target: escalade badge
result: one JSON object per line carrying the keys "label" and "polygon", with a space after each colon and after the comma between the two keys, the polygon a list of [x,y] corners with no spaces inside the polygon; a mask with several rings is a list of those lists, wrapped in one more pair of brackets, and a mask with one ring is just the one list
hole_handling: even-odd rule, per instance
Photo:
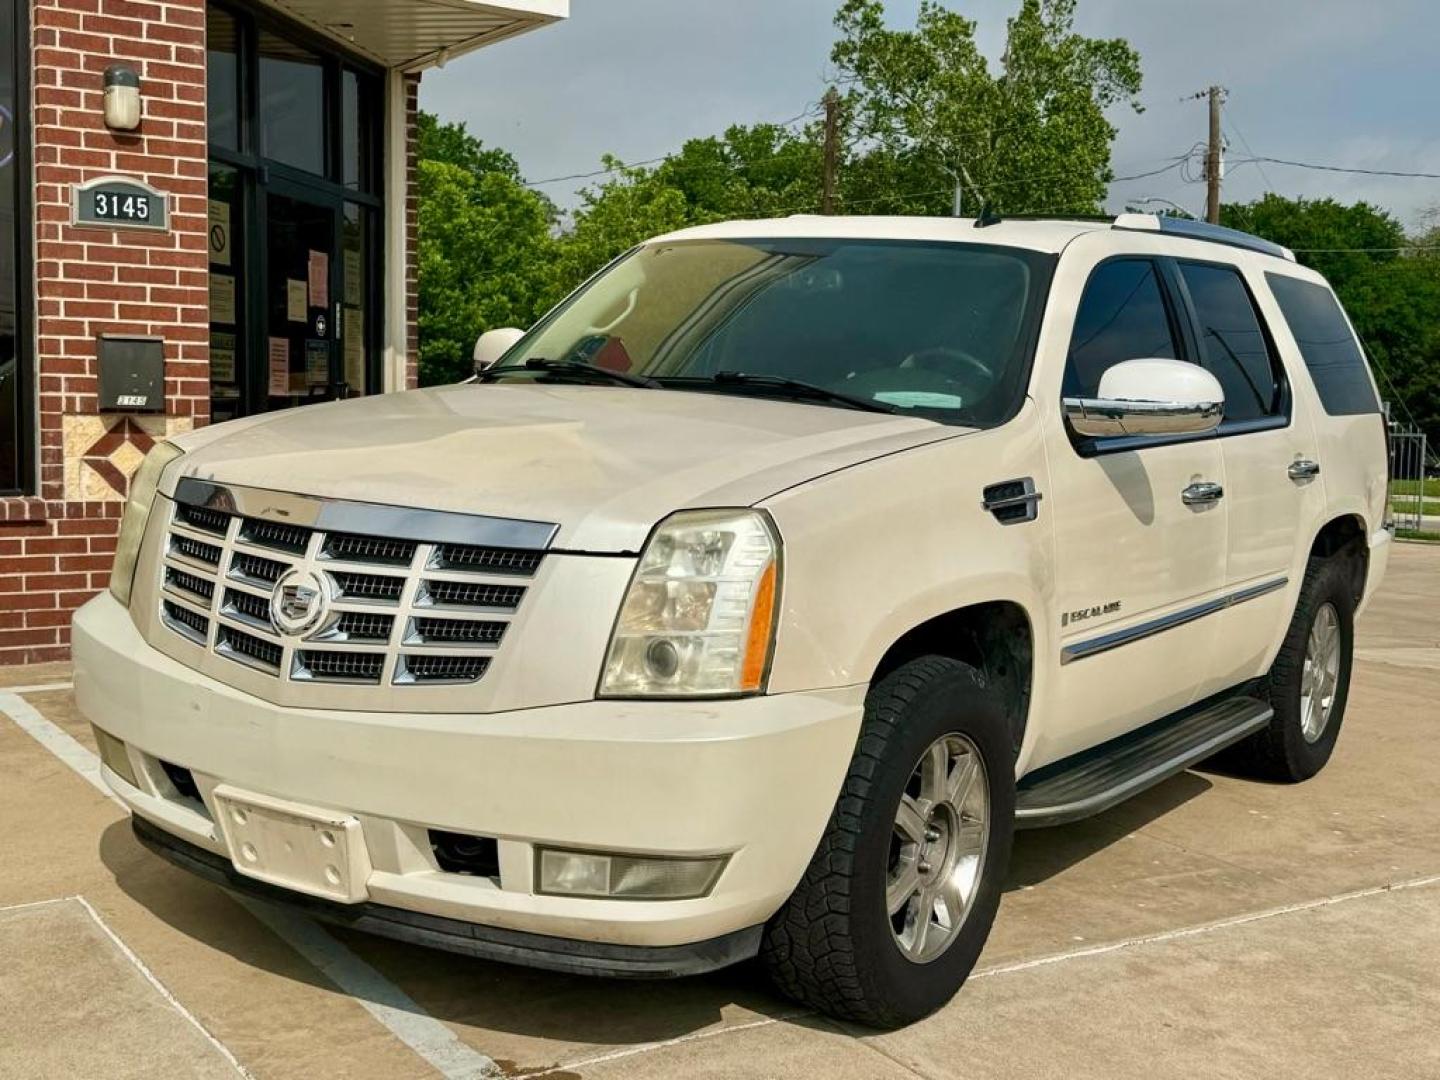
{"label": "escalade badge", "polygon": [[303,636],[322,626],[328,619],[333,601],[333,590],[326,576],[299,566],[286,572],[277,582],[270,600],[269,611],[271,622],[281,634],[289,636]]}

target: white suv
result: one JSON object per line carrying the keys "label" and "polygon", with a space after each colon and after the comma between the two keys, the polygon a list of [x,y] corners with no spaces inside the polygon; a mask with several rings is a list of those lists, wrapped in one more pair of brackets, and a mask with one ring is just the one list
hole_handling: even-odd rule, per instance
{"label": "white suv", "polygon": [[810,218],[711,225],[648,241],[609,266],[529,331],[488,334],[476,352],[505,354],[469,383],[254,417],[162,442],[133,481],[112,587],[75,618],[76,692],[142,842],[201,875],[364,929],[486,957],[572,972],[656,977],[697,973],[758,955],[783,991],[829,1014],[883,1027],[912,1021],[948,1000],[976,963],[999,904],[1014,830],[1091,815],[1216,752],[1263,777],[1298,782],[1320,770],[1336,745],[1350,681],[1353,618],[1382,576],[1388,549],[1384,431],[1376,388],[1332,291],[1283,249],[1229,230],[1129,214],[1111,222]]}

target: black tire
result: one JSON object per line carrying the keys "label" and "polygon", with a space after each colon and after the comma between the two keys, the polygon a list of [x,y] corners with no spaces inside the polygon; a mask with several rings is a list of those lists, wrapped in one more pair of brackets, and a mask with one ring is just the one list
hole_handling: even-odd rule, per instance
{"label": "black tire", "polygon": [[[1269,702],[1275,712],[1269,726],[1232,748],[1224,757],[1223,766],[1251,777],[1285,783],[1299,783],[1316,775],[1329,761],[1340,733],[1350,684],[1353,653],[1355,599],[1351,571],[1343,557],[1310,558],[1291,624],[1270,671],[1259,681],[1259,695]],[[1340,642],[1339,670],[1333,700],[1323,731],[1313,741],[1305,736],[1302,703],[1302,685],[1309,638],[1319,612],[1328,605],[1337,617]]]}
{"label": "black tire", "polygon": [[[1003,708],[977,669],[950,658],[927,656],[901,666],[870,689],[856,750],[831,819],[799,886],[766,927],[760,957],[775,985],[788,996],[829,1016],[878,1028],[895,1028],[922,1018],[946,1003],[964,983],[980,954],[996,915],[1013,839],[1015,793],[1012,743]],[[921,963],[908,959],[894,935],[884,899],[896,810],[921,756],[937,739],[954,734],[963,735],[980,755],[988,785],[988,832],[979,874],[967,914],[940,955]]]}

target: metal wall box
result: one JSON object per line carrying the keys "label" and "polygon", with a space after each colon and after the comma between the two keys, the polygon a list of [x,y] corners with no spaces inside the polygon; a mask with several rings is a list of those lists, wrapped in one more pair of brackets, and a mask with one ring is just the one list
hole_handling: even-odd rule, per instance
{"label": "metal wall box", "polygon": [[99,376],[99,407],[101,411],[163,412],[165,408],[164,367],[164,338],[101,334],[96,345]]}

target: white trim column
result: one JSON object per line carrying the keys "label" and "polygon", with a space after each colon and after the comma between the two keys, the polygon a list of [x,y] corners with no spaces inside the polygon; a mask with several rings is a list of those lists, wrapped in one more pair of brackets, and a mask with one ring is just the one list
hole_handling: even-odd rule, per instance
{"label": "white trim column", "polygon": [[408,251],[407,246],[407,150],[406,79],[401,71],[393,69],[386,73],[386,101],[384,171],[384,323],[382,365],[382,391],[388,393],[406,389],[407,342],[408,330],[407,290]]}

